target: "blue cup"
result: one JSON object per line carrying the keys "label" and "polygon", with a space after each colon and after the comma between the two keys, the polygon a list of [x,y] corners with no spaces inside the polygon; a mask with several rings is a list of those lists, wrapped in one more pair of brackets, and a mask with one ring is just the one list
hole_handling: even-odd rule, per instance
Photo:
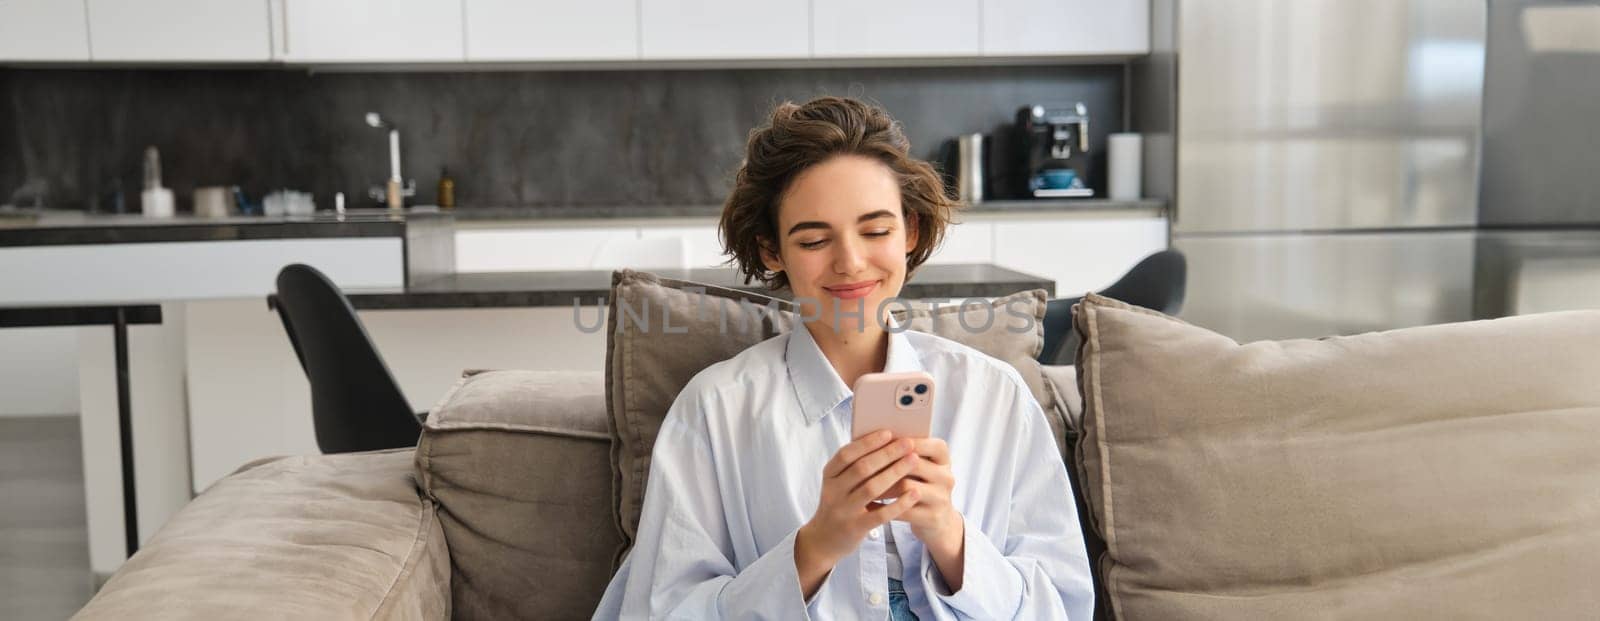
{"label": "blue cup", "polygon": [[1067,189],[1078,187],[1078,180],[1076,170],[1070,169],[1049,169],[1041,171],[1032,177],[1030,181],[1030,188],[1034,190],[1043,189]]}

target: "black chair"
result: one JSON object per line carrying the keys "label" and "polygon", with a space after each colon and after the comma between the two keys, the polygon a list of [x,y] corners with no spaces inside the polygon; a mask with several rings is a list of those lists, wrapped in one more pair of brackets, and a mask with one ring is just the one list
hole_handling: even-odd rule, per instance
{"label": "black chair", "polygon": [[347,299],[333,282],[313,267],[294,263],[282,269],[277,278],[276,307],[287,334],[310,383],[316,439],[322,453],[344,453],[416,446],[421,430],[420,423]]}
{"label": "black chair", "polygon": [[[1186,259],[1177,250],[1165,250],[1148,256],[1137,264],[1119,280],[1098,293],[1106,297],[1169,314],[1175,314],[1180,311],[1186,291]],[[1073,329],[1072,306],[1080,301],[1081,297],[1055,299],[1048,302],[1044,322],[1044,345],[1037,359],[1041,364],[1073,365],[1076,355],[1076,335]]]}

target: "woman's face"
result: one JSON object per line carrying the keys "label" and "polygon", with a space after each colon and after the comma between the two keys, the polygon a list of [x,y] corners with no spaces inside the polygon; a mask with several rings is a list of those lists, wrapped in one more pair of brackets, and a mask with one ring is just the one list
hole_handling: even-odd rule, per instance
{"label": "woman's face", "polygon": [[894,174],[885,164],[864,156],[847,155],[834,157],[799,173],[778,205],[777,254],[763,253],[767,269],[786,272],[792,291],[806,318],[816,318],[843,335],[859,332],[876,322],[876,312],[884,300],[898,296],[905,282],[908,251],[916,245],[916,234],[903,215],[900,190]]}

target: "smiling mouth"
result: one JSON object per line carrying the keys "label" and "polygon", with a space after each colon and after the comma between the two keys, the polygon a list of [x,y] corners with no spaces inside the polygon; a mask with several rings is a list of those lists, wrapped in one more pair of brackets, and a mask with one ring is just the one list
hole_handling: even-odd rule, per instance
{"label": "smiling mouth", "polygon": [[865,281],[867,282],[854,283],[836,286],[827,286],[823,288],[838,299],[854,299],[863,298],[875,290],[880,281]]}

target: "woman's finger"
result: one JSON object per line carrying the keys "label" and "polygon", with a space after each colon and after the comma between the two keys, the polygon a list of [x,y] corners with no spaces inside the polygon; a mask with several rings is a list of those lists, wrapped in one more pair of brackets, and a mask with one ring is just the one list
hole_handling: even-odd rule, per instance
{"label": "woman's finger", "polygon": [[949,447],[943,439],[931,437],[929,438],[920,438],[915,440],[915,451],[921,456],[939,465],[949,465]]}
{"label": "woman's finger", "polygon": [[876,500],[886,500],[900,497],[907,493],[910,489],[911,478],[907,477],[898,481],[887,490],[878,496]]}
{"label": "woman's finger", "polygon": [[864,456],[848,466],[833,479],[836,485],[841,485],[847,490],[856,488],[874,476],[886,470],[903,458],[914,455],[912,451],[912,443],[908,440],[896,440]]}
{"label": "woman's finger", "polygon": [[933,463],[924,456],[916,468],[907,477],[922,482],[949,487],[953,486],[953,474],[948,466]]}
{"label": "woman's finger", "polygon": [[884,447],[894,440],[893,433],[885,429],[868,434],[840,448],[824,466],[824,478],[831,478],[836,476],[861,458]]}
{"label": "woman's finger", "polygon": [[921,499],[918,491],[913,490],[899,497],[895,502],[887,504],[876,504],[868,508],[867,517],[868,522],[866,527],[870,529],[887,523],[898,518],[915,507]]}
{"label": "woman's finger", "polygon": [[914,454],[909,453],[880,471],[863,482],[850,493],[850,504],[857,506],[864,506],[875,499],[879,498],[884,492],[901,480],[915,467],[920,458]]}

